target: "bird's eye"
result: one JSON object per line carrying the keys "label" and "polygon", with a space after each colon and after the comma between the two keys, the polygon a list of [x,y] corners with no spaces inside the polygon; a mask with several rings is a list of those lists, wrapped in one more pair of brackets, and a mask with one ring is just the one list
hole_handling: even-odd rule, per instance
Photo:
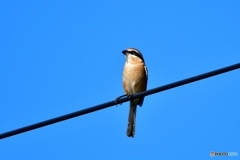
{"label": "bird's eye", "polygon": [[133,51],[130,52],[132,53],[130,54],[137,55],[137,52]]}

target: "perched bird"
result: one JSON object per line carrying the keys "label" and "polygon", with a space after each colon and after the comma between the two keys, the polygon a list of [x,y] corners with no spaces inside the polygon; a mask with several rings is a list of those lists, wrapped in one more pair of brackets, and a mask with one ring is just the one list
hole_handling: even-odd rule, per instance
{"label": "perched bird", "polygon": [[[140,51],[134,48],[129,48],[121,52],[126,56],[126,60],[123,71],[123,88],[126,95],[131,96],[131,95],[136,93],[145,91],[147,87],[148,75],[147,67],[145,65],[144,59]],[[130,101],[130,108],[128,120],[127,135],[128,137],[132,137],[133,138],[135,133],[136,117],[137,105],[142,106],[144,100],[144,96],[140,98],[136,99]]]}

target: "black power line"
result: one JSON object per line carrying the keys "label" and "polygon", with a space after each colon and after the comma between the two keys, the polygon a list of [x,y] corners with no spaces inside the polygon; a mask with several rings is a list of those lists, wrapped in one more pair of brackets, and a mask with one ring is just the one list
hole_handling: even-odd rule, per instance
{"label": "black power line", "polygon": [[24,127],[7,132],[0,134],[0,139],[2,139],[15,135],[32,130],[42,127],[59,122],[69,119],[86,114],[103,109],[114,105],[123,103],[128,101],[132,99],[138,98],[143,96],[147,96],[153,94],[170,89],[180,86],[197,81],[214,76],[240,68],[240,63],[239,63],[219,69],[202,74],[192,77],[175,82],[165,85],[139,93],[135,94],[131,96],[130,97],[126,96],[122,98],[119,98],[117,102],[115,100],[105,103],[88,108],[78,111],[61,116],[44,121],[37,123]]}

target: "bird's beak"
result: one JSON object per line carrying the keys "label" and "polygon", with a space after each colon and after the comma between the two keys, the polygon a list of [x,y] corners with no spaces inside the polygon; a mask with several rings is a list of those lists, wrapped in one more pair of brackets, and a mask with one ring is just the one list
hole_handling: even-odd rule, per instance
{"label": "bird's beak", "polygon": [[127,51],[127,50],[123,50],[122,52],[125,56]]}

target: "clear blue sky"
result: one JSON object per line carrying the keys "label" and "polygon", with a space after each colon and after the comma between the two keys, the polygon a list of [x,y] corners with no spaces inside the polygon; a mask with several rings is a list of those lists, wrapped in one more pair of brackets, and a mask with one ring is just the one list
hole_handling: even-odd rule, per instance
{"label": "clear blue sky", "polygon": [[[23,1],[1,0],[0,5],[0,125],[0,133],[8,131],[65,114],[110,101],[123,94],[122,83],[122,71],[125,59],[121,51],[129,47],[138,48],[144,56],[149,73],[148,89],[154,88],[169,83],[240,62],[240,0],[225,1],[221,0],[181,1],[172,0],[156,1],[129,1],[125,0],[117,2],[108,0],[102,1],[65,1],[61,0]],[[239,159],[240,153],[240,97],[240,69],[217,76],[146,97],[143,106],[138,109],[136,135],[133,139],[126,136],[127,119],[129,107],[128,102],[123,104],[45,127],[4,139],[0,141],[0,159],[7,160],[23,159],[46,160],[57,159],[61,160],[98,159],[103,160],[122,159],[146,159],[150,160],[165,159],[193,159],[197,160],[212,159],[209,155],[211,151],[238,152],[239,156],[231,158]]]}

